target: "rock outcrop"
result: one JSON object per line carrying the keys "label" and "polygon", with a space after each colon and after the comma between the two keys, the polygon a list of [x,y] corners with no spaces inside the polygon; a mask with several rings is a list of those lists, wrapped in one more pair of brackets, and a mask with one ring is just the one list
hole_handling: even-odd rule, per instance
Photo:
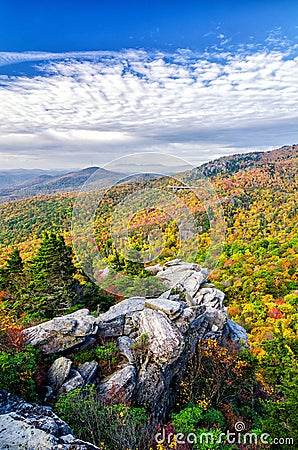
{"label": "rock outcrop", "polygon": [[[232,342],[240,348],[243,341],[247,342],[247,336],[244,329],[228,319],[227,310],[223,305],[224,294],[207,281],[208,271],[197,264],[186,263],[179,260],[167,262],[164,266],[157,265],[147,269],[162,281],[168,290],[158,298],[150,298],[134,297],[124,300],[96,318],[89,314],[89,310],[81,310],[63,317],[59,317],[50,321],[25,330],[26,341],[46,353],[56,353],[57,357],[48,374],[49,388],[57,395],[85,385],[91,381],[95,383],[99,394],[104,402],[110,402],[112,394],[117,402],[117,395],[120,401],[132,401],[137,404],[146,404],[157,420],[165,420],[170,411],[177,387],[177,383],[196,347],[199,340],[209,338],[218,340],[221,344],[226,345]],[[71,351],[79,351],[93,345],[102,338],[112,337],[117,342],[123,361],[109,379],[102,379],[97,370],[97,361],[85,363],[79,367],[72,365],[69,355]]]}
{"label": "rock outcrop", "polygon": [[30,404],[19,398],[4,391],[0,391],[0,449],[5,450],[99,450],[98,448],[89,443],[84,442],[75,438],[69,426],[48,408]]}
{"label": "rock outcrop", "polygon": [[73,349],[74,348],[85,343],[90,336],[96,335],[97,331],[97,326],[95,322],[95,318],[91,315],[87,309],[83,309],[70,314],[55,318],[50,321],[29,328],[24,331],[26,337],[27,343],[36,347],[47,354],[56,353]]}

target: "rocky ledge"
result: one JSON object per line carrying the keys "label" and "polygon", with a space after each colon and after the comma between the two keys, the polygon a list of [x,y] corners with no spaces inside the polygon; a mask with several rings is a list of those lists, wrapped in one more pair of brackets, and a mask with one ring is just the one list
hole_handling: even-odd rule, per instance
{"label": "rocky ledge", "polygon": [[[227,310],[223,305],[224,294],[207,281],[207,270],[196,264],[185,263],[180,260],[173,260],[162,266],[158,265],[148,268],[154,276],[163,282],[167,291],[157,298],[133,297],[122,301],[97,317],[91,315],[86,308],[24,330],[26,341],[39,349],[45,354],[52,354],[56,357],[47,374],[46,397],[55,397],[90,383],[95,384],[99,397],[103,403],[130,401],[138,405],[146,404],[155,420],[161,422],[166,420],[172,408],[180,378],[199,341],[203,339],[215,339],[222,345],[233,345],[241,349],[242,342],[247,342],[247,335],[244,329],[228,319]],[[48,408],[31,405],[16,397],[3,392],[0,395],[0,447],[4,449],[78,449],[83,450],[96,449],[93,445],[76,440],[67,424],[61,420]],[[117,342],[122,361],[112,375],[104,379],[95,360],[78,365],[72,359],[74,353],[96,347],[103,338],[109,338]]]}
{"label": "rocky ledge", "polygon": [[66,450],[99,450],[98,448],[89,443],[84,442],[75,438],[72,433],[68,425],[63,421],[48,408],[30,404],[19,398],[4,391],[0,391],[0,446],[1,450]]}
{"label": "rocky ledge", "polygon": [[[158,420],[164,420],[170,412],[177,387],[177,381],[191,357],[198,342],[203,339],[216,339],[223,345],[233,342],[236,346],[241,347],[241,343],[248,340],[244,329],[228,319],[227,310],[223,305],[224,294],[207,281],[207,270],[198,265],[175,260],[167,263],[162,266],[158,265],[148,268],[152,274],[162,281],[168,290],[158,298],[133,297],[122,301],[97,317],[92,316],[86,308],[63,317],[59,317],[28,329],[24,331],[28,343],[34,345],[46,354],[55,353],[57,358],[48,372],[47,395],[59,395],[90,383],[94,383],[103,402],[110,400],[112,393],[114,401],[132,401],[137,404],[146,404]],[[123,358],[120,367],[107,379],[101,378],[96,361],[90,361],[75,367],[69,355],[73,351],[77,352],[93,347],[102,337],[115,339]]]}

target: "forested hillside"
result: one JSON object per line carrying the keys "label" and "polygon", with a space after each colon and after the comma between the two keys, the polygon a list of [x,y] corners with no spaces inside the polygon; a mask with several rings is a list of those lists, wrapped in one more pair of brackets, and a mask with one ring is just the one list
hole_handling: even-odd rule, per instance
{"label": "forested hillside", "polygon": [[[297,197],[298,182],[297,177],[298,146],[280,148],[271,152],[231,156],[206,164],[202,168],[205,175],[209,174],[223,206],[226,224],[226,238],[223,250],[218,266],[212,275],[212,279],[225,291],[231,315],[243,324],[251,335],[252,342],[258,342],[273,332],[277,324],[283,324],[287,335],[294,337],[297,332],[295,325],[295,307],[290,300],[296,294],[298,274],[297,269],[298,256]],[[44,230],[61,231],[69,243],[72,209],[75,198],[74,194],[60,194],[51,196],[39,197],[3,204],[0,211],[1,228],[0,239],[3,266],[10,249],[17,245],[24,259],[28,259],[35,251]],[[96,221],[96,234],[100,248],[104,251],[110,243],[107,231],[113,206],[131,192],[148,187],[166,187],[169,180],[155,180],[116,186],[102,199]],[[196,204],[191,192],[179,192],[178,195],[193,208],[194,213],[203,225],[197,259],[203,261],[204,251],[208,241],[208,219],[200,204]],[[133,220],[134,238],[141,246],[144,232],[157,223],[161,228],[168,218],[158,215],[153,211],[142,217],[142,212]],[[175,256],[177,231],[173,220],[166,227],[166,247],[159,260],[164,261]],[[189,183],[196,179],[196,170],[186,177]],[[113,253],[108,249],[107,259],[113,259]]]}

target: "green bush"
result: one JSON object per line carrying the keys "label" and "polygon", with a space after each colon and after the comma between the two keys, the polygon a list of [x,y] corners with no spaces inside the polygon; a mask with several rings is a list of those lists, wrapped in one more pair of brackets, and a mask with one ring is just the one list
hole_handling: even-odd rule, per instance
{"label": "green bush", "polygon": [[95,349],[95,353],[96,357],[100,360],[106,360],[113,361],[113,360],[118,353],[120,351],[114,342],[109,342]]}
{"label": "green bush", "polygon": [[236,448],[233,445],[225,443],[224,429],[225,425],[224,417],[221,412],[212,408],[206,410],[203,408],[193,404],[190,404],[178,413],[172,415],[173,423],[176,433],[181,433],[185,436],[192,434],[196,435],[196,440],[192,439],[193,441],[194,449],[207,450],[230,450]]}
{"label": "green bush", "polygon": [[178,413],[172,416],[175,429],[179,432],[184,433],[195,433],[198,427],[198,425],[202,419],[203,413],[204,412],[203,408],[191,404],[183,409]]}
{"label": "green bush", "polygon": [[12,351],[0,351],[0,388],[5,389],[12,393],[20,396],[30,401],[38,399],[36,388],[35,376],[36,376],[38,369],[38,361],[39,351],[31,346],[26,346],[20,351],[15,353]]}
{"label": "green bush", "polygon": [[222,412],[213,408],[208,408],[204,413],[202,417],[202,419],[203,423],[212,427],[216,426],[216,427],[220,428],[224,428],[225,426],[225,420],[223,415]]}
{"label": "green bush", "polygon": [[65,395],[60,397],[54,408],[55,412],[70,425],[74,433],[79,438],[91,442],[95,445],[99,446],[104,441],[106,450],[116,450],[129,449],[133,450],[149,448],[150,442],[153,432],[148,416],[144,408],[139,408],[123,405],[101,406],[94,384],[82,389],[77,389]]}
{"label": "green bush", "polygon": [[95,349],[95,355],[99,365],[99,370],[104,377],[114,372],[116,368],[119,361],[120,355],[119,349],[114,342],[109,342],[100,346]]}
{"label": "green bush", "polygon": [[[297,417],[298,404],[297,397],[297,383],[293,388],[293,394],[291,398],[288,398],[288,400],[283,402],[279,401],[268,401],[266,404],[267,411],[267,415],[262,425],[263,432],[270,434],[271,437],[276,438],[293,439],[294,444],[298,442]],[[274,448],[284,448],[282,446]]]}
{"label": "green bush", "polygon": [[96,359],[95,350],[96,349],[90,349],[88,350],[84,350],[77,353],[73,354],[72,359],[74,363],[79,365],[92,360]]}
{"label": "green bush", "polygon": [[114,342],[111,341],[106,343],[95,348],[83,351],[78,353],[74,353],[72,357],[73,361],[77,364],[82,364],[88,361],[96,360],[99,365],[99,371],[101,376],[107,376],[111,374],[116,368],[120,360],[120,353],[118,348]]}

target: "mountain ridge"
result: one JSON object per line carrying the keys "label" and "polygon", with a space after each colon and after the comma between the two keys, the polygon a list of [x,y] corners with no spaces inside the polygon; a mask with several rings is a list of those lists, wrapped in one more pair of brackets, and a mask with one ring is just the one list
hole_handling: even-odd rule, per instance
{"label": "mountain ridge", "polygon": [[[124,182],[138,182],[149,180],[155,178],[162,178],[162,176],[157,177],[152,174],[128,175],[125,173],[110,171],[97,166],[91,166],[75,171],[61,171],[37,169],[19,169],[10,171],[0,171],[0,203],[4,203],[27,198],[45,195],[68,193],[74,193],[80,190],[83,185],[93,173],[98,172],[95,183],[97,188],[102,180],[102,187],[111,186],[113,183],[118,184],[123,182],[119,177],[125,178]],[[298,144],[283,146],[275,150],[243,153],[223,156],[203,164],[187,172],[192,178],[199,176],[202,172],[204,176],[212,178],[219,174],[230,176],[236,173],[267,166],[268,170],[274,170],[274,165],[298,160]],[[175,174],[177,177],[185,172]]]}
{"label": "mountain ridge", "polygon": [[199,170],[201,170],[205,176],[213,176],[219,173],[227,173],[230,175],[237,172],[242,169],[246,170],[262,166],[266,164],[277,163],[290,159],[294,159],[298,158],[298,144],[292,144],[294,145],[285,146],[272,150],[266,151],[242,153],[224,156],[212,161],[205,163],[201,166],[199,166]]}
{"label": "mountain ridge", "polygon": [[71,192],[77,192],[89,178],[92,175],[97,171],[97,179],[104,180],[107,185],[111,184],[119,179],[119,176],[124,176],[124,174],[110,171],[96,166],[92,166],[76,171],[67,172],[60,175],[53,175],[44,173],[34,178],[24,180],[19,183],[13,184],[4,188],[0,189],[0,202],[3,203],[11,201],[43,195]]}

